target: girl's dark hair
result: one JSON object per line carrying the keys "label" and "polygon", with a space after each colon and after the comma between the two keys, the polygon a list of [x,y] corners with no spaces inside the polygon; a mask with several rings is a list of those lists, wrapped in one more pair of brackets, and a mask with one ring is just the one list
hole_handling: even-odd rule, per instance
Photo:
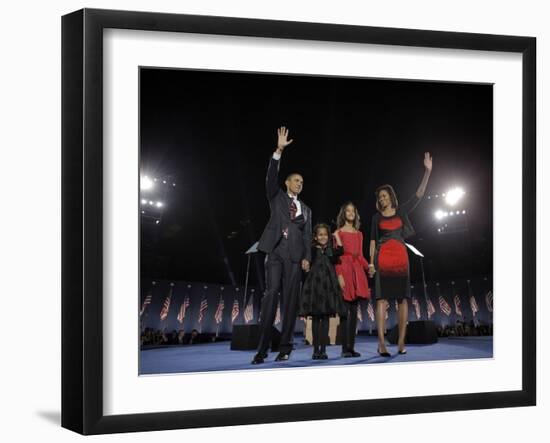
{"label": "girl's dark hair", "polygon": [[353,223],[353,225],[356,230],[359,230],[360,226],[360,218],[358,210],[356,206],[353,202],[349,201],[342,205],[338,214],[336,224],[338,229],[344,226],[346,222],[345,213],[346,208],[351,205],[354,209],[355,213],[355,217]]}
{"label": "girl's dark hair", "polygon": [[319,223],[315,225],[313,229],[313,233],[312,244],[316,246],[317,242],[315,238],[317,235],[318,230],[322,229],[326,229],[329,238],[329,242],[330,242],[331,232],[329,225],[328,225],[324,223]]}
{"label": "girl's dark hair", "polygon": [[396,209],[398,208],[398,202],[397,197],[395,191],[391,185],[387,184],[386,184],[377,188],[375,192],[376,202],[376,207],[379,212],[381,212],[381,208],[379,202],[379,195],[381,191],[385,190],[389,195],[392,207]]}

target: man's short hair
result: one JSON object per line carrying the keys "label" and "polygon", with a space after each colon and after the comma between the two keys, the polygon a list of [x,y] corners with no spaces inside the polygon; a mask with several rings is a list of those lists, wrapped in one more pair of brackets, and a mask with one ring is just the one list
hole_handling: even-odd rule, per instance
{"label": "man's short hair", "polygon": [[303,178],[301,174],[296,172],[295,172],[288,174],[285,180],[285,182],[289,180],[294,176],[297,175]]}

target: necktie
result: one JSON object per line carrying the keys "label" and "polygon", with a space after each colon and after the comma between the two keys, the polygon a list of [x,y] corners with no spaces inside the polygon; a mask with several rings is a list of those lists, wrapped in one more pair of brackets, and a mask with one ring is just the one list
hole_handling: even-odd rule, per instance
{"label": "necktie", "polygon": [[292,221],[296,216],[297,210],[297,206],[294,199],[292,199],[292,201],[290,205],[290,217]]}

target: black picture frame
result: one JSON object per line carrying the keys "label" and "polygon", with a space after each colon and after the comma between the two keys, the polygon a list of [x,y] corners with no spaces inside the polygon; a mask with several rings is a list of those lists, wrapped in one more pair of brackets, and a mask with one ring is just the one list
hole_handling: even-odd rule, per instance
{"label": "black picture frame", "polygon": [[[174,14],[83,9],[62,17],[62,426],[82,434],[96,434],[341,418],[526,406],[536,405],[536,93],[536,38],[526,37],[402,29]],[[522,54],[522,156],[523,160],[522,253],[522,389],[514,391],[367,400],[228,408],[105,416],[103,410],[102,274],[103,258],[102,200],[103,124],[103,30],[107,28],[308,40],[438,48],[447,48],[518,53]]]}

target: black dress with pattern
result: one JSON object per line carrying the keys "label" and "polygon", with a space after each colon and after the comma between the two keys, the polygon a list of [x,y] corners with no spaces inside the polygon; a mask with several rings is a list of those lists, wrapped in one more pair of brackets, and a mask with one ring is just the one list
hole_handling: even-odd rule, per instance
{"label": "black dress with pattern", "polygon": [[343,300],[342,291],[340,287],[334,266],[338,261],[343,252],[343,248],[328,246],[324,248],[315,247],[312,247],[312,260],[310,270],[303,285],[300,298],[299,315],[304,316],[345,315],[346,309]]}
{"label": "black dress with pattern", "polygon": [[371,240],[376,241],[376,251],[374,259],[374,265],[376,270],[375,279],[375,299],[396,299],[400,301],[405,298],[410,299],[410,284],[409,261],[405,240],[415,234],[414,229],[408,217],[409,213],[416,207],[420,199],[414,194],[407,202],[397,208],[395,215],[387,216],[378,213],[373,216],[371,228]]}

